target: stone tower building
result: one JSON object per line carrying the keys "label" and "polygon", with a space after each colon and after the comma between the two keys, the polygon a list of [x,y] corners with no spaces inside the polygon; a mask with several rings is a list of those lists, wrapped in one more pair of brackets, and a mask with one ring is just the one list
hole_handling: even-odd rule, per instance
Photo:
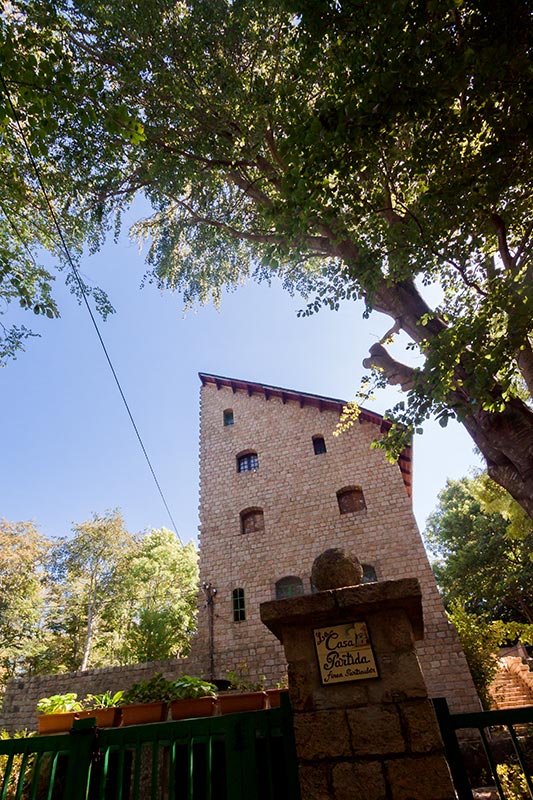
{"label": "stone tower building", "polygon": [[370,444],[385,423],[379,415],[363,410],[357,424],[340,437],[332,436],[345,402],[335,399],[201,373],[200,512],[200,569],[205,603],[201,603],[198,634],[193,651],[217,678],[244,664],[252,681],[264,677],[272,686],[286,671],[281,645],[259,620],[260,602],[313,591],[309,574],[315,557],[330,547],[342,547],[357,555],[364,565],[366,581],[418,577],[424,598],[425,639],[418,643],[418,654],[431,696],[446,696],[455,711],[479,710],[479,703],[456,633],[448,623],[411,508],[411,453],[405,450],[398,464],[387,463],[381,450],[370,450]]}

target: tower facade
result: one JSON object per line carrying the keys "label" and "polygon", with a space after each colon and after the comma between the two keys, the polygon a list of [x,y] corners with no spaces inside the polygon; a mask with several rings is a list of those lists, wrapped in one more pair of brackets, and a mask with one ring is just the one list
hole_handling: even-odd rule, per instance
{"label": "tower facade", "polygon": [[418,577],[424,598],[425,639],[416,646],[431,697],[446,696],[453,710],[479,710],[479,703],[457,635],[447,620],[411,507],[411,451],[404,451],[398,464],[388,464],[382,451],[369,448],[384,422],[378,414],[363,411],[357,424],[339,437],[332,436],[345,402],[336,399],[201,373],[200,500],[200,575],[203,591],[194,651],[218,678],[240,668],[254,680],[265,679],[272,686],[286,673],[286,667],[281,645],[259,620],[260,602],[313,591],[310,575],[314,558],[330,547],[341,547],[356,555],[364,565],[366,581]]}

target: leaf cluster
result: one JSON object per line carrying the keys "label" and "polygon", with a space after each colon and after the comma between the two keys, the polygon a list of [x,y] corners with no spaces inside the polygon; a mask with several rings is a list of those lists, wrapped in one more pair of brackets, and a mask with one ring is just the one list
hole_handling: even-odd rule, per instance
{"label": "leaf cluster", "polygon": [[[489,620],[533,624],[533,561],[531,557],[533,550],[533,530],[530,523],[527,531],[517,539],[513,534],[512,524],[493,508],[482,507],[479,497],[487,485],[494,485],[483,474],[473,478],[464,478],[459,481],[448,481],[446,487],[439,495],[439,506],[428,518],[424,537],[435,559],[433,568],[446,605],[459,600],[468,612],[486,616]],[[520,517],[525,519],[520,508]]]}

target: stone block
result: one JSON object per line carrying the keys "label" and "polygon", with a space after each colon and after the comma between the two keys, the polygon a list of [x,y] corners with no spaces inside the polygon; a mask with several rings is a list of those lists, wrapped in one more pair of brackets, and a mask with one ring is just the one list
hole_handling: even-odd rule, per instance
{"label": "stone block", "polygon": [[406,744],[402,733],[400,719],[397,709],[393,706],[368,706],[346,711],[346,715],[351,735],[351,744],[355,756],[380,755],[403,753],[406,749]]}
{"label": "stone block", "polygon": [[323,710],[331,708],[351,708],[368,705],[367,681],[357,681],[355,682],[341,683],[324,686],[319,682],[317,688],[313,690],[314,706],[318,710]]}
{"label": "stone block", "polygon": [[305,761],[316,759],[344,758],[352,756],[350,733],[344,710],[335,711],[298,713],[294,714],[294,729],[296,745],[299,759]]}
{"label": "stone block", "polygon": [[301,765],[299,768],[300,790],[302,800],[331,800],[332,796],[331,791],[328,785],[328,769],[326,765]]}
{"label": "stone block", "polygon": [[[345,762],[334,765],[332,772],[333,794],[329,796],[337,800],[373,800],[387,800],[386,787],[381,764],[377,762],[349,763]],[[302,798],[309,799],[302,791]]]}
{"label": "stone block", "polygon": [[384,762],[387,779],[390,789],[391,800],[457,800],[450,776],[448,766],[444,758],[439,756],[427,756],[419,758],[409,758]]}
{"label": "stone block", "polygon": [[376,656],[380,678],[367,681],[367,690],[370,703],[394,703],[409,699],[422,698],[427,698],[427,689],[415,652],[401,653],[397,655],[382,655],[378,652]]}
{"label": "stone block", "polygon": [[387,609],[367,615],[367,623],[370,637],[374,646],[385,652],[414,651],[414,638],[412,626],[407,614],[403,609]]}
{"label": "stone block", "polygon": [[288,662],[305,659],[311,661],[315,661],[315,654],[312,629],[309,627],[291,626],[283,627],[283,645],[286,657]]}
{"label": "stone block", "polygon": [[416,753],[442,751],[443,745],[433,707],[429,700],[421,700],[403,703],[399,704],[399,712],[404,724],[404,729],[406,730],[408,747],[410,751]]}
{"label": "stone block", "polygon": [[[314,709],[313,684],[311,673],[311,668],[309,662],[304,660],[292,662],[288,665],[287,673],[288,675],[290,699],[294,712],[305,711],[310,711]],[[318,682],[317,677],[314,682]]]}

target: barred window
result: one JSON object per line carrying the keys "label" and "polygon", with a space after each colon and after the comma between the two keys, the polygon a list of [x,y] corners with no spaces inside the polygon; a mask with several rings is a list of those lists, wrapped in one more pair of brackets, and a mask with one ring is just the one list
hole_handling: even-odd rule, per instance
{"label": "barred window", "polygon": [[244,588],[235,588],[232,593],[232,598],[233,620],[235,622],[245,621],[246,617],[245,608],[245,603]]}
{"label": "barred window", "polygon": [[362,582],[364,583],[377,582],[378,579],[375,568],[371,565],[367,564],[362,564],[363,572]]}
{"label": "barred window", "polygon": [[304,593],[303,581],[298,576],[285,576],[276,582],[275,589],[276,587],[276,599],[282,599],[305,594]]}
{"label": "barred window", "polygon": [[245,534],[256,533],[260,533],[264,532],[264,517],[263,510],[259,508],[254,508],[245,510],[240,513],[241,523],[241,533]]}
{"label": "barred window", "polygon": [[356,512],[367,509],[363,491],[360,487],[352,486],[354,487],[346,487],[337,492],[337,497],[339,509],[341,514]]}
{"label": "barred window", "polygon": [[223,413],[223,422],[224,426],[230,426],[234,424],[234,414],[232,409],[226,409]]}
{"label": "barred window", "polygon": [[313,444],[314,454],[317,455],[322,454],[327,452],[324,437],[320,436],[313,436]]}
{"label": "barred window", "polygon": [[243,472],[250,471],[258,469],[259,464],[258,460],[258,456],[256,452],[247,452],[247,453],[237,456],[237,472]]}

